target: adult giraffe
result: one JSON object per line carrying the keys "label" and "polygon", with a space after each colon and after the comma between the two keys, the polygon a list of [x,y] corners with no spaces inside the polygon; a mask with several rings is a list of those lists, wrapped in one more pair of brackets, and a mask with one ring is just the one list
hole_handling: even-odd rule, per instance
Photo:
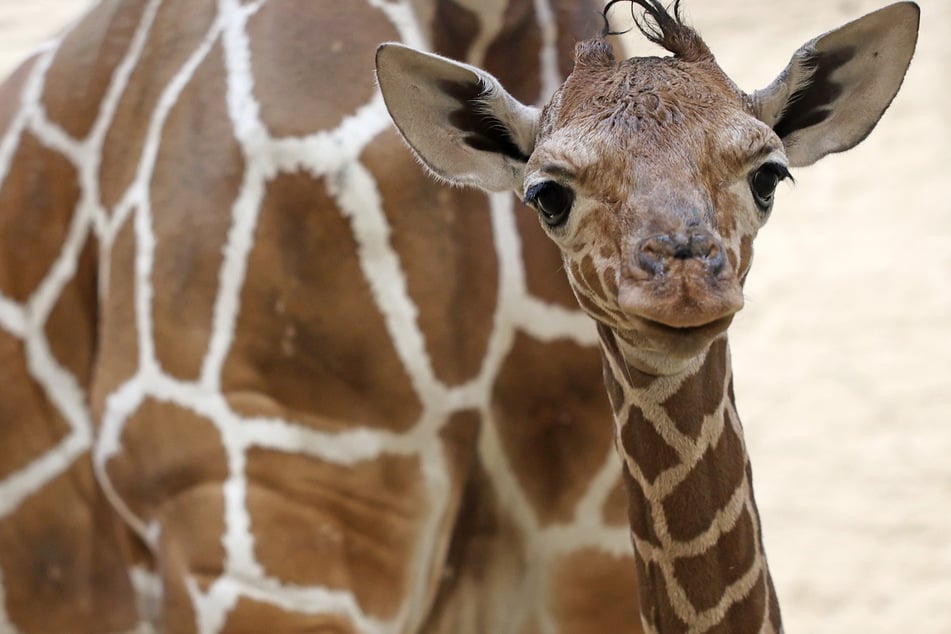
{"label": "adult giraffe", "polygon": [[156,626],[167,631],[544,632],[637,631],[635,575],[593,328],[576,309],[556,251],[511,196],[445,190],[421,175],[393,130],[373,83],[373,50],[378,42],[394,39],[488,66],[525,102],[543,101],[570,67],[573,41],[598,29],[597,11],[583,3],[547,0],[306,2],[301,0],[102,0],[59,39],[25,62],[0,90],[0,632],[111,632]]}
{"label": "adult giraffe", "polygon": [[657,0],[631,0],[645,13],[637,25],[645,36],[674,55],[617,60],[603,38],[578,44],[573,72],[543,109],[523,105],[486,71],[397,45],[382,45],[377,54],[380,87],[395,123],[423,162],[437,177],[494,191],[514,190],[531,206],[562,254],[569,280],[582,308],[597,321],[622,458],[641,589],[640,605],[646,631],[666,634],[683,632],[780,633],[783,625],[763,546],[750,469],[734,397],[726,330],[743,304],[742,288],[751,265],[753,239],[771,212],[776,188],[791,170],[853,147],[871,132],[900,88],[917,40],[919,8],[911,1],[891,5],[804,44],[772,85],[749,95],[739,90],[719,66],[703,39],[683,21],[678,0],[671,13]]}

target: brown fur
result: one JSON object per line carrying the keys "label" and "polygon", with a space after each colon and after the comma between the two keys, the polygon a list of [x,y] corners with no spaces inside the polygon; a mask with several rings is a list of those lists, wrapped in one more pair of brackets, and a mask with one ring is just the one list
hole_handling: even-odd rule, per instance
{"label": "brown fur", "polygon": [[[338,205],[342,179],[293,170],[268,175],[221,383],[220,402],[243,425],[262,418],[291,418],[296,432],[411,434],[447,461],[447,506],[433,534],[432,559],[420,570],[416,554],[430,502],[423,461],[414,448],[347,465],[261,446],[241,451],[255,556],[267,576],[279,583],[352,591],[360,609],[371,618],[393,618],[416,596],[408,611],[421,632],[509,632],[541,628],[543,610],[562,630],[583,632],[590,622],[613,632],[641,632],[636,603],[622,600],[636,592],[633,556],[590,545],[575,554],[537,542],[544,529],[573,525],[589,487],[613,453],[597,349],[568,341],[540,341],[514,328],[503,311],[496,237],[485,199],[470,192],[442,190],[422,179],[409,154],[388,131],[381,134],[353,160],[375,183],[434,374],[449,387],[466,385],[483,371],[490,346],[504,349],[472,403],[446,405],[452,415],[433,422],[396,351],[361,265],[353,223]],[[226,570],[224,481],[230,473],[229,439],[200,405],[149,397],[134,409],[101,475],[113,488],[109,502],[93,477],[90,452],[0,522],[0,564],[10,619],[25,632],[130,630],[140,620],[128,568],[134,565],[156,572],[164,593],[158,625],[174,633],[198,630],[188,584],[206,592]],[[229,118],[222,40],[217,40],[179,97],[162,127],[155,171],[148,182],[149,228],[157,238],[149,313],[156,359],[168,378],[187,383],[198,378],[212,329],[220,268],[248,163]],[[372,98],[372,45],[398,35],[383,13],[360,2],[323,11],[306,2],[270,0],[248,22],[251,70],[262,122],[276,138],[326,132]],[[87,394],[96,434],[117,390],[140,370],[136,266],[145,251],[135,209],[105,242],[89,227],[72,279],[43,329],[53,354]],[[0,195],[0,289],[12,301],[27,302],[58,256],[81,194],[76,165],[24,133]],[[148,123],[172,77],[196,50],[216,16],[213,1],[164,0],[104,137],[95,200],[112,219],[141,165]],[[88,132],[141,17],[144,1],[104,2],[73,30],[51,69],[42,101],[51,120],[69,136]],[[7,477],[54,450],[69,429],[31,372],[22,340],[1,331],[0,476]],[[539,97],[540,38],[532,1],[514,0],[488,47],[488,64],[527,100]],[[542,310],[575,308],[558,254],[523,208],[515,226],[525,260],[525,285]],[[299,612],[242,595],[224,621],[226,631],[288,630],[308,627],[357,631],[348,616]],[[561,65],[570,66],[570,47],[597,14],[582,2],[556,2]],[[435,38],[445,52],[464,58],[479,26],[457,4],[441,1],[435,14],[459,16],[450,37]],[[618,481],[586,522],[618,524],[625,508]],[[30,65],[0,90],[0,129],[10,124]],[[123,519],[151,523],[157,534],[149,553]],[[512,508],[513,489],[498,485],[502,468],[510,469],[526,508]],[[490,424],[499,438],[498,456],[479,449]],[[513,599],[527,608],[513,613]]]}

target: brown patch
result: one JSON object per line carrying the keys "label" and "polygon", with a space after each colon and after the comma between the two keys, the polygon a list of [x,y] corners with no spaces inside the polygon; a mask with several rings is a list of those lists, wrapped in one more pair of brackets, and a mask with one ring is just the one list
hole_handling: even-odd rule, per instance
{"label": "brown patch", "polygon": [[437,528],[434,563],[437,569],[430,571],[417,571],[417,574],[428,574],[431,581],[430,590],[434,598],[441,593],[449,593],[455,564],[449,559],[458,556],[459,540],[464,539],[470,526],[462,517],[474,510],[465,506],[473,501],[464,499],[471,484],[473,468],[476,464],[478,440],[480,433],[482,417],[478,410],[465,410],[454,413],[443,426],[440,432],[450,484],[449,498],[444,515],[441,519]]}
{"label": "brown patch", "polygon": [[100,175],[100,185],[103,204],[108,210],[115,206],[131,183],[138,167],[148,126],[159,99],[168,84],[205,36],[215,16],[215,4],[210,2],[196,2],[192,0],[165,0],[159,9],[144,49],[120,101],[111,127],[105,138]]}
{"label": "brown patch", "polygon": [[544,630],[542,628],[537,616],[534,615],[528,618],[528,622],[523,625],[519,631],[519,634],[544,634]]}
{"label": "brown patch", "polygon": [[624,484],[623,476],[619,476],[606,499],[602,509],[602,516],[603,520],[606,525],[615,527],[622,526],[628,526],[628,498],[627,491]]}
{"label": "brown patch", "polygon": [[410,428],[420,416],[421,405],[390,338],[358,260],[359,251],[348,220],[340,214],[323,181],[303,173],[283,174],[270,181],[263,205],[240,302],[241,309],[232,347],[223,371],[222,386],[232,405],[240,414],[289,417],[320,429],[338,430],[352,424],[402,431]]}
{"label": "brown patch", "polygon": [[[179,539],[167,539],[163,533],[159,546],[160,572],[162,583],[161,610],[161,626],[164,631],[185,634],[198,634],[197,620],[186,582],[188,575],[188,563],[179,547]],[[199,578],[201,589],[206,590],[208,580]]]}
{"label": "brown patch", "polygon": [[502,30],[490,44],[485,55],[484,68],[498,78],[511,94],[523,103],[532,104],[539,100],[541,85],[540,55],[542,44],[542,37],[532,0],[510,0],[505,11]]}
{"label": "brown patch", "polygon": [[612,267],[608,267],[604,272],[602,279],[606,298],[615,301],[619,293],[619,288],[617,280],[617,271]]}
{"label": "brown patch", "polygon": [[45,147],[31,133],[24,133],[12,161],[10,171],[0,190],[0,292],[18,302],[25,302],[49,272],[52,264],[60,253],[80,194],[78,175],[73,165],[63,156]]}
{"label": "brown patch", "polygon": [[578,293],[584,295],[597,295],[596,288],[592,286],[586,278],[579,263],[575,260],[569,260],[570,276],[572,284]]}
{"label": "brown patch", "polygon": [[445,444],[446,455],[449,468],[454,479],[465,480],[468,476],[468,468],[474,459],[480,433],[481,421],[481,415],[478,410],[464,410],[453,413],[443,426],[440,435]]}
{"label": "brown patch", "polygon": [[51,481],[38,493],[26,499],[14,513],[0,520],[0,567],[3,571],[7,613],[14,626],[24,632],[104,632],[127,631],[138,621],[134,596],[119,546],[121,526],[108,504],[97,491],[88,459],[82,458],[64,473]]}
{"label": "brown patch", "polygon": [[730,264],[730,266],[734,271],[738,271],[739,259],[736,252],[732,249],[726,249],[726,255]]}
{"label": "brown patch", "polygon": [[543,301],[573,310],[578,309],[578,303],[566,278],[561,253],[540,227],[536,211],[515,198],[515,218],[519,236],[521,240],[522,261],[524,266],[527,289],[531,295]]}
{"label": "brown patch", "polygon": [[655,530],[656,523],[647,497],[642,487],[631,475],[626,465],[623,472],[623,478],[628,497],[628,520],[632,531],[637,538],[655,546],[661,546]]}
{"label": "brown patch", "polygon": [[[732,242],[733,237],[738,228],[737,216],[735,210],[742,209],[742,200],[728,189],[722,187],[722,182],[741,168],[748,158],[745,152],[738,157],[731,152],[729,157],[717,157],[721,160],[705,161],[704,182],[707,191],[712,192],[715,200],[714,207],[720,210],[725,210],[723,214],[716,217],[716,230],[719,234],[724,244]],[[737,272],[736,262],[731,260],[733,270]]]}
{"label": "brown patch", "polygon": [[152,303],[156,357],[165,371],[181,380],[197,380],[211,334],[214,302],[217,294],[220,269],[231,219],[231,209],[240,185],[244,164],[240,147],[234,138],[224,97],[227,91],[222,47],[219,42],[199,67],[170,114],[164,127],[151,186],[153,225],[156,238],[154,267],[152,277],[154,291]]}
{"label": "brown patch", "polygon": [[708,630],[706,634],[734,634],[738,632],[760,632],[764,623],[766,600],[766,585],[761,574],[746,597],[731,606],[727,611],[723,619],[715,626]]}
{"label": "brown patch", "polygon": [[578,41],[590,38],[600,33],[603,25],[600,16],[600,11],[589,2],[579,2],[575,0],[555,0],[554,7],[558,33],[558,61],[560,73],[563,78],[568,76],[574,67],[574,51],[575,45]]}
{"label": "brown patch", "polygon": [[551,577],[552,589],[549,602],[557,630],[565,634],[588,634],[592,632],[617,633],[643,633],[636,603],[630,599],[638,593],[634,556],[616,557],[595,549],[581,549],[554,562]]}
{"label": "brown patch", "polygon": [[579,271],[582,278],[587,286],[597,296],[604,298],[604,286],[602,283],[601,277],[595,265],[592,255],[585,255],[581,261]]}
{"label": "brown patch", "polygon": [[675,450],[666,443],[656,430],[653,424],[648,420],[639,406],[632,405],[625,425],[621,428],[620,435],[621,446],[626,455],[630,456],[638,466],[648,482],[652,484],[660,474],[669,469],[681,464],[680,458]]}
{"label": "brown patch", "polygon": [[751,266],[753,254],[753,236],[745,236],[741,239],[740,250],[740,255],[739,264],[734,263],[735,269],[741,277],[741,283],[744,282]]}
{"label": "brown patch", "polygon": [[[374,93],[374,51],[379,42],[399,40],[399,34],[381,11],[355,10],[349,3],[331,2],[315,6],[311,0],[285,0],[278,3],[268,3],[250,19],[248,26],[255,96],[259,101],[262,120],[274,136],[301,136],[336,127],[343,118],[370,101]],[[332,81],[331,77],[346,78],[346,81]]]}
{"label": "brown patch", "polygon": [[126,538],[125,543],[127,547],[126,554],[127,564],[130,569],[136,567],[154,574],[158,568],[153,553],[141,536],[134,532],[132,528],[122,521],[117,517],[117,521],[121,521],[123,530]]}
{"label": "brown patch", "polygon": [[446,530],[439,533],[448,536],[452,533],[451,524],[455,522],[456,516],[460,509],[462,493],[470,474],[476,455],[482,420],[480,412],[476,410],[465,410],[454,413],[443,426],[439,435],[443,442],[444,454],[452,490],[446,518]]}
{"label": "brown patch", "polygon": [[[654,631],[666,634],[685,634],[689,628],[676,614],[671,603],[665,578],[657,565],[652,562],[645,565],[640,556],[636,557],[638,582],[640,590],[640,606],[643,619],[651,626]],[[745,631],[737,630],[734,634]]]}
{"label": "brown patch", "polygon": [[712,344],[702,367],[694,374],[684,381],[679,390],[661,404],[679,431],[695,441],[700,437],[704,417],[713,414],[724,399],[725,374],[727,367],[727,344],[725,339],[720,339]]}
{"label": "brown patch", "polygon": [[704,611],[716,606],[722,598],[727,588],[738,580],[749,571],[755,562],[757,538],[749,512],[745,508],[733,528],[721,536],[717,542],[701,555],[679,559],[674,562],[674,573],[678,582],[684,589],[691,604],[699,611]]}
{"label": "brown patch", "polygon": [[230,612],[221,631],[231,634],[259,634],[263,632],[272,632],[278,629],[287,632],[312,632],[324,634],[359,634],[360,630],[346,617],[330,613],[314,614],[307,614],[295,612],[288,612],[275,605],[241,597],[234,608]]}
{"label": "brown patch", "polygon": [[577,302],[584,312],[594,319],[603,323],[614,323],[616,320],[614,315],[603,309],[599,306],[583,292],[579,292],[576,296]]}
{"label": "brown patch", "polygon": [[389,619],[396,616],[409,591],[416,561],[419,532],[429,506],[418,457],[388,456],[350,466],[335,465],[309,457],[253,448],[247,455],[248,502],[253,534],[270,535],[269,539],[255,541],[255,553],[267,573],[287,583],[353,591],[362,609],[374,617]]}
{"label": "brown patch", "polygon": [[384,209],[392,231],[392,243],[399,255],[401,266],[406,275],[409,293],[419,311],[417,322],[425,337],[430,360],[438,378],[449,385],[458,385],[474,378],[481,369],[494,323],[498,289],[498,266],[486,196],[474,189],[452,189],[438,184],[419,169],[395,131],[388,131],[374,141],[361,158],[378,178]]}
{"label": "brown patch", "polygon": [[143,13],[145,2],[141,0],[135,2],[104,2],[98,5],[83,18],[82,22],[70,31],[60,44],[46,78],[42,102],[50,120],[60,125],[68,134],[77,139],[84,139],[89,133],[99,113],[101,103],[110,85],[114,71],[126,53]]}
{"label": "brown patch", "polygon": [[171,575],[189,572],[208,577],[219,574],[222,569],[225,555],[221,539],[225,529],[222,486],[228,475],[227,458],[219,432],[209,420],[175,405],[150,399],[145,401],[127,423],[121,437],[121,451],[106,464],[107,472],[117,491],[132,511],[145,520],[158,522],[162,529],[162,551],[159,556],[161,567]]}
{"label": "brown patch", "polygon": [[21,342],[0,329],[0,381],[0,455],[0,478],[4,478],[18,471],[43,454],[51,450],[69,434],[70,429],[60,413],[50,401],[42,388],[32,378],[28,370],[25,349]]}
{"label": "brown patch", "polygon": [[611,416],[604,394],[598,355],[594,349],[563,341],[544,344],[519,332],[493,389],[493,411],[504,450],[541,524],[570,520],[591,479],[610,454],[612,436]]}
{"label": "brown patch", "polygon": [[608,355],[612,353],[605,351],[602,346],[603,370],[603,374],[609,400],[612,406],[615,417],[617,417],[624,405],[625,401],[623,386],[616,378],[610,364]]}
{"label": "brown patch", "polygon": [[499,632],[512,627],[511,606],[514,597],[526,597],[526,572],[529,566],[523,537],[507,511],[503,509],[488,474],[481,462],[475,462],[466,481],[459,512],[437,591],[422,632]]}
{"label": "brown patch", "polygon": [[5,137],[11,123],[22,107],[21,97],[26,84],[40,56],[40,54],[32,56],[21,63],[0,85],[0,138]]}
{"label": "brown patch", "polygon": [[480,29],[480,22],[478,17],[474,12],[452,0],[445,0],[436,4],[435,12],[430,27],[434,50],[440,54],[461,61],[466,61],[470,48]]}
{"label": "brown patch", "polygon": [[105,401],[112,392],[134,375],[138,367],[138,337],[135,310],[135,275],[136,241],[133,221],[130,217],[117,234],[111,249],[109,271],[109,285],[102,293],[99,302],[99,337],[94,380],[91,392],[91,408],[94,421],[100,420],[104,411]]}
{"label": "brown patch", "polygon": [[745,478],[746,456],[742,441],[729,425],[725,425],[717,444],[706,451],[694,468],[663,502],[671,537],[679,541],[688,541],[696,537],[710,526],[718,512],[725,507]]}
{"label": "brown patch", "polygon": [[94,237],[89,237],[79,256],[75,275],[64,288],[46,323],[45,333],[53,355],[76,379],[85,390],[90,384],[97,335],[98,299],[96,261],[98,245]]}
{"label": "brown patch", "polygon": [[780,632],[782,629],[782,622],[781,611],[775,586],[771,576],[767,570],[767,589],[769,596],[769,620],[775,632]]}

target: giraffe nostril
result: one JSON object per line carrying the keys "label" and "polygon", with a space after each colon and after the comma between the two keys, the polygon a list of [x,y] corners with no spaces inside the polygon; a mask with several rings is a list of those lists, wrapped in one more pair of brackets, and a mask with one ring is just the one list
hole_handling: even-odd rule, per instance
{"label": "giraffe nostril", "polygon": [[705,257],[708,269],[712,274],[717,275],[722,272],[726,262],[724,251],[715,244],[713,248]]}
{"label": "giraffe nostril", "polygon": [[672,238],[666,235],[655,235],[642,241],[637,250],[637,262],[641,269],[655,276],[660,276],[664,274],[669,260],[675,253],[677,246]]}
{"label": "giraffe nostril", "polygon": [[719,274],[722,271],[726,261],[724,251],[718,240],[710,234],[704,232],[693,236],[691,242],[691,250],[694,257],[703,260],[708,270],[715,275]]}
{"label": "giraffe nostril", "polygon": [[690,245],[691,251],[695,257],[708,258],[719,249],[717,242],[712,236],[704,232],[700,234],[696,234],[691,237]]}
{"label": "giraffe nostril", "polygon": [[663,257],[659,255],[655,250],[643,249],[639,251],[637,259],[638,265],[644,270],[655,276],[659,276],[663,274],[665,269]]}

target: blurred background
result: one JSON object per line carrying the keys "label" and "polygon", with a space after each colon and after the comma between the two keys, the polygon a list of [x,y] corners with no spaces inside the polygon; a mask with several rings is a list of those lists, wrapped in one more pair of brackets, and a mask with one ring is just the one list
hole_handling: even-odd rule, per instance
{"label": "blurred background", "polygon": [[[756,242],[757,258],[747,285],[748,304],[731,328],[737,396],[752,459],[767,548],[789,632],[816,634],[893,634],[897,629],[917,634],[951,633],[951,194],[951,0],[920,0],[922,23],[917,52],[902,90],[876,130],[860,147],[795,172],[796,185],[782,184],[771,220]],[[784,68],[793,51],[812,37],[887,4],[882,0],[693,0],[685,0],[686,15],[709,43],[724,69],[747,91],[765,86]],[[87,0],[0,0],[0,75],[6,75],[23,56],[82,12]]]}

